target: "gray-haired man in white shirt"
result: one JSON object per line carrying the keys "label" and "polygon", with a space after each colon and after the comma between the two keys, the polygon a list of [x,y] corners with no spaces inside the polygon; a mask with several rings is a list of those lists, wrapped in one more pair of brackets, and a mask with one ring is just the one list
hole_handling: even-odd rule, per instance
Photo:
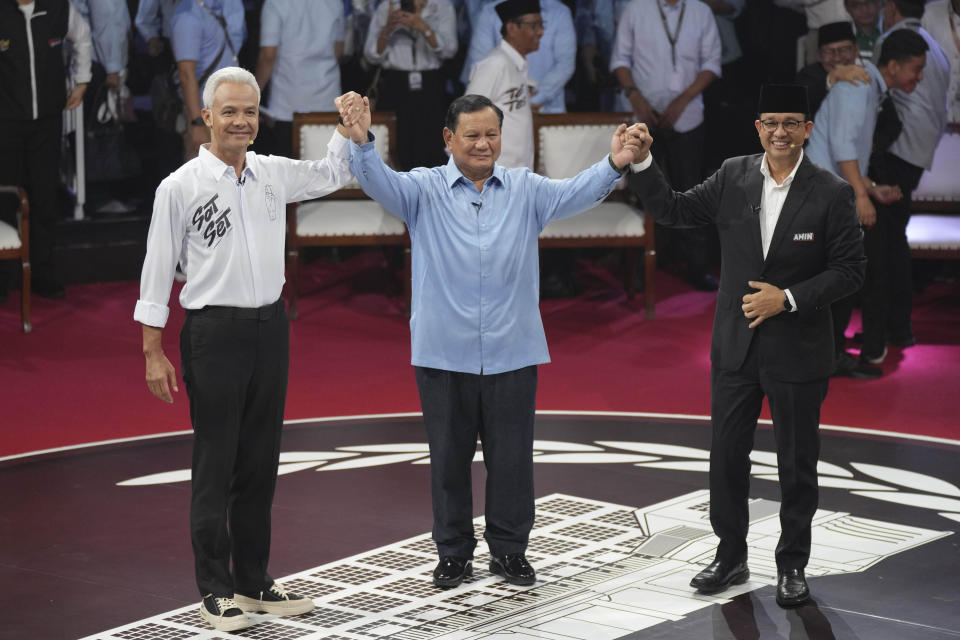
{"label": "gray-haired man in white shirt", "polygon": [[278,615],[298,615],[314,608],[311,600],[285,591],[267,574],[270,534],[270,513],[276,479],[289,363],[289,323],[281,294],[284,276],[285,205],[289,202],[319,197],[336,190],[351,180],[348,140],[342,127],[332,136],[325,159],[309,162],[247,152],[258,131],[260,90],[252,73],[230,66],[212,74],[204,89],[202,118],[211,132],[211,143],[161,183],[157,190],[134,319],[142,324],[147,386],[157,398],[172,403],[171,389],[178,392],[175,370],[162,351],[161,334],[169,316],[168,301],[178,261],[187,277],[179,299],[187,314],[180,337],[182,373],[188,396],[194,435],[192,471],[191,531],[197,583],[202,597],[200,616],[221,632],[249,627],[246,611],[264,611]]}

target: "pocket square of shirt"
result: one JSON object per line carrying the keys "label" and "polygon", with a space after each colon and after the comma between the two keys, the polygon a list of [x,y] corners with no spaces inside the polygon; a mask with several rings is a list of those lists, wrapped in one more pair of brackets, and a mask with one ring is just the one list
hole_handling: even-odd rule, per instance
{"label": "pocket square of shirt", "polygon": [[814,232],[799,232],[794,234],[793,239],[794,242],[812,242],[814,239]]}

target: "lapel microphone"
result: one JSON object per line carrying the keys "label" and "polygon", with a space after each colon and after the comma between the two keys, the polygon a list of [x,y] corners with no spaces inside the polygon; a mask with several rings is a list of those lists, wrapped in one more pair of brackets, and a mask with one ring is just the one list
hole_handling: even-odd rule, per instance
{"label": "lapel microphone", "polygon": [[244,176],[237,178],[236,186],[240,187],[245,185],[245,180],[246,176],[244,174]]}

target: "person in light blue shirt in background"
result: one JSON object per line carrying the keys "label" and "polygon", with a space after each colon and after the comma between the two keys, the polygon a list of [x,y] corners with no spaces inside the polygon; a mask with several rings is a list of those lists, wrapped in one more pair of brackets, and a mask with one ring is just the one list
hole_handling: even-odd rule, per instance
{"label": "person in light blue shirt in background", "polygon": [[[541,0],[540,4],[544,30],[538,49],[527,57],[529,65],[529,77],[537,83],[536,92],[530,104],[536,113],[566,113],[564,88],[576,69],[577,38],[572,15],[569,8],[559,0]],[[477,13],[476,22],[472,22],[472,35],[467,55],[461,75],[461,82],[468,84],[472,67],[500,43],[502,22],[495,12],[495,1],[486,3]]]}
{"label": "person in light blue shirt in background", "polygon": [[201,94],[206,80],[214,71],[237,64],[237,56],[246,37],[245,12],[242,0],[182,0],[175,10],[171,23],[172,35],[171,39],[186,116],[187,126],[184,136],[184,160],[196,158],[200,144],[209,141],[209,132],[201,116]]}
{"label": "person in light blue shirt in background", "polygon": [[273,144],[268,149],[258,148],[257,152],[288,156],[292,155],[292,121],[294,112],[337,111],[333,100],[341,94],[341,80],[338,62],[344,53],[345,25],[343,0],[266,0],[262,8],[260,28],[260,49],[255,76],[262,91],[270,90],[267,102],[261,109],[261,115],[270,126],[261,129],[261,138],[270,131]]}
{"label": "person in light blue shirt in background", "polygon": [[491,553],[490,570],[512,584],[533,585],[537,575],[524,556],[534,517],[532,445],[538,365],[550,361],[538,303],[538,235],[549,221],[571,216],[598,204],[609,194],[633,158],[633,149],[620,141],[626,125],[614,131],[609,155],[571,179],[551,180],[523,168],[506,169],[499,164],[503,112],[484,96],[468,94],[451,102],[442,134],[451,156],[446,165],[398,173],[385,166],[368,133],[370,118],[367,99],[341,102],[340,110],[351,136],[351,170],[367,194],[406,223],[412,243],[411,361],[415,369],[431,457],[431,489],[434,515],[433,536],[440,560],[432,576],[436,587],[455,587],[471,574],[474,548],[471,466],[480,436],[487,473],[484,535]]}
{"label": "person in light blue shirt in background", "polygon": [[[867,270],[863,290],[864,300],[864,329],[872,329],[875,313],[870,311],[876,299],[881,306],[888,297],[882,290],[886,260],[881,256],[871,257],[871,248],[876,246],[890,224],[889,220],[878,221],[876,205],[888,205],[901,199],[902,193],[899,185],[879,184],[867,176],[869,168],[872,172],[871,156],[882,156],[899,133],[900,126],[892,101],[887,98],[890,89],[912,92],[923,77],[927,46],[922,37],[909,30],[900,30],[885,41],[880,49],[879,68],[866,61],[864,65],[871,78],[870,83],[858,85],[846,82],[837,83],[828,93],[817,114],[806,152],[812,162],[846,180],[854,188],[858,220],[867,229],[864,240],[867,257]],[[854,301],[853,295],[832,304],[835,346],[837,350],[837,368],[833,375],[867,379],[883,375],[877,361],[862,350],[858,362],[845,350],[845,331],[851,315]],[[879,110],[882,102],[886,102],[882,128],[877,128]]]}
{"label": "person in light blue shirt in background", "polygon": [[172,33],[172,18],[177,6],[182,0],[140,0],[134,22],[137,30],[147,44],[149,56],[155,57],[167,50]]}
{"label": "person in light blue shirt in background", "polygon": [[120,86],[122,78],[127,66],[129,35],[131,21],[125,0],[71,0],[72,4],[90,25],[93,50],[93,61],[101,65],[106,73],[105,85],[116,91]]}

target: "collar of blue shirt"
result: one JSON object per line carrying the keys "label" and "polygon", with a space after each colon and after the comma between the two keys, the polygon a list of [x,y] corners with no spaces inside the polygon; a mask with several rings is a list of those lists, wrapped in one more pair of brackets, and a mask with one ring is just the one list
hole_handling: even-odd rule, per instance
{"label": "collar of blue shirt", "polygon": [[[445,168],[446,185],[451,188],[461,179],[468,184],[472,184],[472,181],[465,177],[456,164],[452,155],[451,155]],[[486,184],[493,180],[502,185],[505,168],[495,163],[493,173],[484,184]]]}

